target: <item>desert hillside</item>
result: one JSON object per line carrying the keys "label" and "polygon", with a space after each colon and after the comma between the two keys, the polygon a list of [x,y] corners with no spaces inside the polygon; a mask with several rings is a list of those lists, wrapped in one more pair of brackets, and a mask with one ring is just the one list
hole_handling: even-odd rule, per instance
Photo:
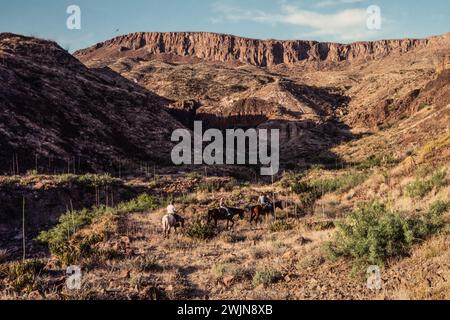
{"label": "desert hillside", "polygon": [[143,89],[134,83],[106,68],[100,69],[88,69],[76,59],[53,42],[10,34],[2,33],[0,37],[0,115],[0,146],[2,150],[0,157],[0,173],[25,173],[29,170],[51,173],[58,172],[70,173],[92,171],[109,171],[118,170],[122,162],[133,164],[145,161],[150,164],[167,162],[170,157],[170,137],[173,130],[182,126],[164,111],[165,99]]}
{"label": "desert hillside", "polygon": [[[0,180],[0,299],[413,299],[450,299],[450,74],[450,34],[427,38],[336,44],[307,41],[256,40],[211,33],[134,33],[106,41],[70,55],[53,42],[9,34],[0,34],[0,148],[0,168],[5,174]],[[273,180],[260,178],[255,167],[213,166],[174,167],[170,163],[170,133],[176,128],[192,128],[195,120],[202,120],[205,128],[279,128],[281,132],[281,171]],[[161,222],[172,200],[186,223],[165,238]],[[218,207],[222,197],[228,207],[243,210],[233,218],[234,226],[227,229],[227,221],[208,221],[208,211]],[[279,207],[253,222],[252,208],[263,193],[279,202]],[[69,290],[66,285],[66,267],[76,265],[84,271],[81,290]],[[376,265],[381,269],[382,288],[368,289],[367,267]]]}

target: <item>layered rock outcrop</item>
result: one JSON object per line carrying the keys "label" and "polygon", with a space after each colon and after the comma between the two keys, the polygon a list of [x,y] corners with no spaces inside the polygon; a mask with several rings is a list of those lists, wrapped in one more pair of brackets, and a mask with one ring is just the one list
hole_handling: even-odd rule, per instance
{"label": "layered rock outcrop", "polygon": [[75,56],[82,61],[96,59],[113,58],[143,54],[157,55],[162,54],[173,54],[179,56],[188,56],[203,59],[208,61],[237,62],[245,63],[263,67],[285,64],[291,65],[304,61],[311,61],[335,63],[345,61],[377,59],[392,54],[403,54],[415,49],[425,48],[430,45],[449,40],[450,35],[420,39],[385,40],[370,42],[359,42],[348,44],[326,43],[298,40],[291,41],[271,40],[259,40],[239,37],[230,35],[201,32],[174,32],[170,33],[143,32],[124,35],[76,52]]}

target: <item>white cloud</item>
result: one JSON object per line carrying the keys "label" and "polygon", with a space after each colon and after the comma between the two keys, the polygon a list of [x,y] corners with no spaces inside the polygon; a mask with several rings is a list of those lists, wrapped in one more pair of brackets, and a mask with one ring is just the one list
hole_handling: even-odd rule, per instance
{"label": "white cloud", "polygon": [[366,2],[366,0],[324,0],[317,3],[316,3],[315,7],[320,8],[333,7],[341,5],[346,5],[350,4],[361,3]]}
{"label": "white cloud", "polygon": [[[239,22],[240,21],[251,21],[263,23],[280,24],[302,27],[303,36],[314,37],[327,37],[336,41],[343,41],[358,40],[366,38],[376,33],[367,29],[366,25],[367,17],[367,13],[365,9],[356,8],[344,9],[329,13],[323,13],[318,10],[303,10],[297,6],[291,5],[284,1],[280,5],[279,11],[275,13],[270,13],[260,10],[246,10],[239,7],[232,7],[221,4],[214,4],[213,9],[220,16],[210,20],[217,23],[227,21]],[[361,2],[365,0],[324,0],[321,6],[330,6],[339,3],[352,3]]]}

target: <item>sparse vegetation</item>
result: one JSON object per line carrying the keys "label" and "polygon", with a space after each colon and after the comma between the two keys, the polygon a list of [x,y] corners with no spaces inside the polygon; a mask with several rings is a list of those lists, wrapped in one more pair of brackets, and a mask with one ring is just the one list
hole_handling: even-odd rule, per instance
{"label": "sparse vegetation", "polygon": [[358,168],[363,170],[366,169],[371,169],[376,167],[385,166],[391,166],[399,163],[399,160],[392,154],[381,154],[377,155],[373,155],[366,159],[356,164]]}
{"label": "sparse vegetation", "polygon": [[140,290],[148,286],[151,282],[151,280],[147,277],[143,275],[137,275],[133,277],[129,280],[130,287]]}
{"label": "sparse vegetation", "polygon": [[37,240],[48,245],[51,253],[57,257],[63,263],[67,264],[72,263],[77,260],[80,256],[92,254],[92,246],[108,237],[108,229],[103,230],[103,234],[94,233],[87,237],[83,237],[79,239],[75,237],[79,231],[97,219],[107,216],[112,218],[121,214],[151,210],[156,209],[159,205],[159,200],[147,194],[144,194],[128,202],[122,203],[113,208],[109,207],[95,207],[91,209],[84,209],[80,211],[68,212],[60,217],[59,222],[55,227],[48,231],[41,232]]}
{"label": "sparse vegetation", "polygon": [[229,271],[229,267],[227,264],[219,263],[220,264],[216,264],[212,267],[211,272],[216,279],[220,279],[224,277]]}
{"label": "sparse vegetation", "polygon": [[412,198],[422,198],[424,197],[435,188],[439,188],[443,186],[447,183],[447,172],[444,170],[437,170],[428,178],[423,178],[419,177],[413,182],[407,185],[405,189],[405,194]]}
{"label": "sparse vegetation", "polygon": [[43,272],[45,267],[45,263],[40,260],[26,260],[28,261],[11,263],[6,270],[7,276],[11,282],[13,287],[16,292],[19,292],[23,290],[32,291],[36,289],[37,281],[39,277]]}
{"label": "sparse vegetation", "polygon": [[266,269],[256,271],[253,277],[252,282],[253,286],[256,287],[262,285],[266,286],[276,282],[277,281],[279,276],[277,272],[275,270],[268,268],[264,268]]}
{"label": "sparse vegetation", "polygon": [[227,243],[234,243],[243,242],[247,240],[246,236],[241,235],[233,233],[228,233],[230,234],[226,234],[223,236],[223,240]]}
{"label": "sparse vegetation", "polygon": [[311,257],[307,257],[297,262],[299,263],[296,264],[296,268],[298,271],[302,271],[305,269],[312,268],[316,268],[318,267],[325,262],[325,259],[321,256],[317,257],[313,257],[309,256]]}
{"label": "sparse vegetation", "polygon": [[341,193],[345,192],[365,182],[368,178],[368,173],[353,171],[338,176],[327,178],[308,178],[303,175],[290,175],[284,178],[282,182],[282,186],[290,186],[293,192],[301,195],[300,204],[303,209],[312,208],[317,200],[321,198],[323,195],[334,192]]}
{"label": "sparse vegetation", "polygon": [[273,233],[287,231],[293,229],[293,226],[285,220],[278,220],[273,222],[269,225],[268,230]]}
{"label": "sparse vegetation", "polygon": [[132,266],[136,271],[141,272],[152,272],[160,269],[160,267],[157,261],[154,256],[144,255],[146,256],[135,258],[132,262]]}
{"label": "sparse vegetation", "polygon": [[305,223],[305,227],[309,230],[318,231],[322,231],[326,230],[333,229],[336,227],[336,223],[334,221],[330,220],[319,220],[317,221],[306,221]]}
{"label": "sparse vegetation", "polygon": [[216,192],[223,190],[228,192],[233,190],[233,188],[237,185],[237,181],[234,179],[232,179],[228,181],[217,179],[212,179],[208,180],[205,180],[198,184],[198,188],[197,186],[198,191],[211,193]]}

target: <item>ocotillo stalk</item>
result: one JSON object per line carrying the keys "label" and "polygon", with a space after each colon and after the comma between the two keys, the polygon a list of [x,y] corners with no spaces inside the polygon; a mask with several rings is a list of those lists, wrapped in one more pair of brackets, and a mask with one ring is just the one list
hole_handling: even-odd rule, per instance
{"label": "ocotillo stalk", "polygon": [[26,248],[25,231],[25,198],[23,195],[22,213],[22,229],[23,247],[23,261],[25,261],[26,257]]}
{"label": "ocotillo stalk", "polygon": [[16,152],[16,165],[17,175],[20,175],[19,164],[18,158],[18,154]]}

